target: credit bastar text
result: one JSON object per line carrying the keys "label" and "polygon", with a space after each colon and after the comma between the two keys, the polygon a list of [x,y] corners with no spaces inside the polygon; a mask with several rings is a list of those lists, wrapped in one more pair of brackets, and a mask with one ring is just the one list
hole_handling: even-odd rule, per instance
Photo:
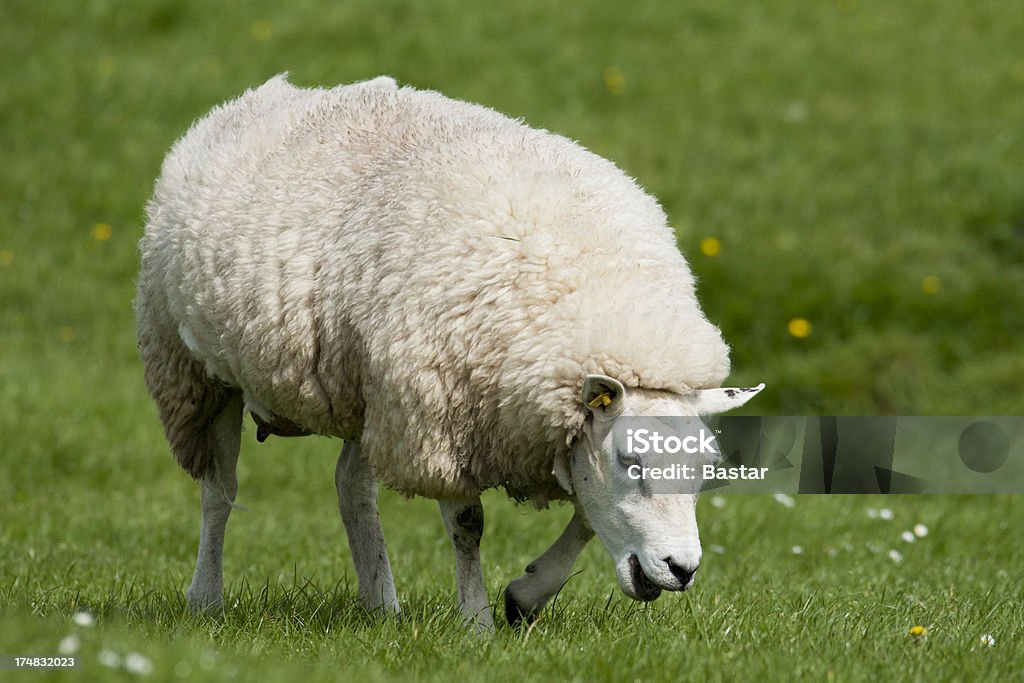
{"label": "credit bastar text", "polygon": [[699,467],[695,465],[674,464],[667,467],[643,467],[634,463],[627,468],[627,477],[636,480],[692,480],[696,479],[709,480],[765,480],[769,467],[759,467],[737,466],[731,467],[718,467],[712,464],[705,464]]}

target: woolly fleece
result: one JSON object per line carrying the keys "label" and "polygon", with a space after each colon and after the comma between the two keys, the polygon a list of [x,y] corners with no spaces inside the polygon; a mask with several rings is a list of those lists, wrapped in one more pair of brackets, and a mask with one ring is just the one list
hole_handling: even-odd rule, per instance
{"label": "woolly fleece", "polygon": [[136,310],[147,381],[177,459],[195,477],[210,468],[208,424],[232,393],[242,392],[248,409],[265,421],[291,422],[310,432],[357,440],[380,480],[400,492],[437,498],[477,496],[484,489],[503,485],[513,497],[538,501],[565,496],[552,475],[552,463],[581,432],[587,413],[578,396],[587,373],[614,376],[627,387],[684,392],[719,385],[729,372],[728,347],[697,305],[693,278],[658,203],[611,163],[561,136],[532,128],[489,109],[380,79],[329,89],[302,89],[279,76],[216,109],[193,125],[168,153],[148,209]]}

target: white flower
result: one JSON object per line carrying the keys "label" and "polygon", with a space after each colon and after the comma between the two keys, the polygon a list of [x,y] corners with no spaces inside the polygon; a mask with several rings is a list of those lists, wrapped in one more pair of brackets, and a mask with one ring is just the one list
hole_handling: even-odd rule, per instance
{"label": "white flower", "polygon": [[713,507],[718,508],[722,508],[726,506],[726,501],[724,497],[716,495],[711,498],[711,503]]}
{"label": "white flower", "polygon": [[151,661],[142,654],[133,652],[128,654],[125,659],[124,664],[125,669],[130,673],[143,676],[151,674],[154,668]]}
{"label": "white flower", "polygon": [[72,634],[63,638],[58,645],[58,650],[60,654],[69,655],[76,653],[80,649],[81,643],[80,637],[76,634]]}
{"label": "white flower", "polygon": [[900,563],[903,559],[903,555],[897,550],[891,549],[888,553],[889,558],[895,563]]}
{"label": "white flower", "polygon": [[786,106],[786,107],[783,111],[783,115],[786,120],[792,123],[799,123],[804,121],[808,118],[809,109],[807,104],[801,101],[795,101]]}
{"label": "white flower", "polygon": [[205,650],[199,657],[199,664],[201,669],[208,671],[213,669],[216,664],[217,658],[217,653],[212,650]]}
{"label": "white flower", "polygon": [[995,641],[994,637],[990,634],[982,634],[980,637],[980,642],[982,646],[988,647],[992,647],[995,645]]}
{"label": "white flower", "polygon": [[901,535],[901,539],[907,543],[913,543],[917,540],[915,534],[911,531],[907,530],[902,532]]}
{"label": "white flower", "polygon": [[774,494],[774,500],[788,508],[793,508],[796,503],[794,499],[790,496],[784,493],[778,493]]}
{"label": "white flower", "polygon": [[791,550],[793,554],[798,555],[803,554],[803,550],[802,546],[798,545],[794,545]]}
{"label": "white flower", "polygon": [[108,649],[101,649],[97,655],[97,660],[103,665],[109,668],[117,668],[120,666],[122,659],[118,653]]}
{"label": "white flower", "polygon": [[85,611],[81,611],[72,616],[72,620],[75,625],[82,627],[92,627],[95,623],[95,617],[90,613]]}
{"label": "white flower", "polygon": [[894,514],[892,510],[887,508],[884,508],[879,511],[879,517],[886,521],[890,521],[894,518]]}
{"label": "white flower", "polygon": [[867,516],[870,518],[874,519],[878,517],[879,516],[879,512],[876,508],[871,508],[867,510]]}
{"label": "white flower", "polygon": [[710,545],[708,549],[717,554],[724,554],[726,551],[726,547],[719,545]]}
{"label": "white flower", "polygon": [[919,538],[923,538],[928,535],[929,530],[927,526],[923,524],[919,523],[913,527],[913,532],[915,536]]}

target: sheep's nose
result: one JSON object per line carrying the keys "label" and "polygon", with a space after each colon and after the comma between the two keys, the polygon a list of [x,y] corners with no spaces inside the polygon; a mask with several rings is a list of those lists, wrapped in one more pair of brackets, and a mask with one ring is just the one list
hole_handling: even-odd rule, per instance
{"label": "sheep's nose", "polygon": [[689,568],[682,565],[678,564],[671,557],[665,559],[671,572],[681,584],[679,590],[686,590],[692,582],[694,575],[699,567],[699,565]]}

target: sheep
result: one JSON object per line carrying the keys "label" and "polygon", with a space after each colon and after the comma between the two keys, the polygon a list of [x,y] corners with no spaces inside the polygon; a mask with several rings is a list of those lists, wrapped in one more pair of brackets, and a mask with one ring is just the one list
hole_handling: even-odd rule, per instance
{"label": "sheep", "polygon": [[458,603],[468,622],[485,631],[494,627],[478,555],[483,526],[480,492],[500,486],[519,502],[571,501],[577,511],[562,537],[505,590],[505,616],[512,622],[530,621],[561,586],[586,543],[596,532],[612,556],[623,592],[642,601],[689,587],[700,559],[693,496],[644,497],[620,477],[609,433],[619,415],[697,415],[741,405],[759,390],[717,389],[729,371],[728,347],[697,305],[694,280],[660,205],[615,165],[559,135],[530,127],[484,107],[397,84],[388,77],[327,89],[294,87],[282,74],[211,111],[174,144],[164,162],[147,210],[135,309],[145,379],[175,459],[200,484],[202,519],[198,559],[186,600],[196,612],[220,608],[223,592],[222,552],[226,524],[237,493],[236,467],[243,416],[248,411],[259,429],[256,436],[318,434],[345,440],[334,475],[363,605],[370,611],[400,612],[377,506],[378,482],[407,495],[436,499],[455,551]]}

